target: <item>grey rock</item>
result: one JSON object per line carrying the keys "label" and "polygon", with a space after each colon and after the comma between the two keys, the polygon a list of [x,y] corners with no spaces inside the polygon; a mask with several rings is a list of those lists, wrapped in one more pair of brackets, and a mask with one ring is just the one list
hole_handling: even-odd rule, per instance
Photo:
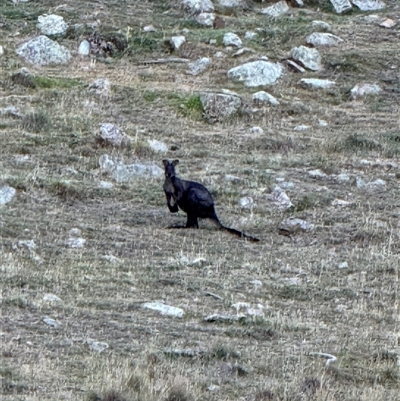
{"label": "grey rock", "polygon": [[99,78],[92,82],[94,83],[89,85],[89,89],[88,87],[89,92],[94,92],[99,95],[106,96],[110,93],[110,85],[111,87],[110,81],[106,78]]}
{"label": "grey rock", "polygon": [[125,145],[127,145],[130,141],[129,137],[118,127],[116,125],[109,123],[104,123],[100,125],[100,136],[105,142],[109,143],[114,146],[119,147]]}
{"label": "grey rock", "polygon": [[61,16],[51,14],[49,15],[42,15],[38,17],[38,22],[37,27],[43,35],[58,37],[64,37],[68,29],[68,25]]}
{"label": "grey rock", "polygon": [[146,32],[155,32],[157,31],[155,27],[152,25],[147,25],[143,27],[143,31]]}
{"label": "grey rock", "polygon": [[223,44],[226,46],[234,46],[239,48],[242,46],[242,42],[238,35],[234,34],[236,33],[229,32],[225,34],[223,38]]}
{"label": "grey rock", "polygon": [[209,13],[214,11],[214,5],[211,0],[183,0],[182,3],[183,7],[189,12],[193,14],[198,13]]}
{"label": "grey rock", "polygon": [[205,320],[203,321],[210,322],[235,322],[239,320],[239,318],[244,317],[246,316],[244,315],[236,315],[222,314],[217,313],[209,315],[203,319]]}
{"label": "grey rock", "polygon": [[243,0],[218,0],[217,3],[221,6],[227,8],[238,8],[249,9],[249,5],[247,1]]}
{"label": "grey rock", "polygon": [[301,66],[292,60],[286,60],[287,65],[289,69],[295,72],[299,72],[304,73],[306,70]]}
{"label": "grey rock", "polygon": [[308,173],[308,175],[312,178],[319,179],[324,178],[328,177],[326,176],[328,175],[319,169],[314,169],[316,170],[310,170]]}
{"label": "grey rock", "polygon": [[239,66],[233,68],[229,70],[227,74],[229,78],[235,81],[244,82],[245,85],[249,87],[254,87],[264,85],[269,85],[274,83],[282,76],[283,72],[283,66],[280,64],[262,60],[257,61],[249,62]]}
{"label": "grey rock", "polygon": [[188,74],[193,75],[195,76],[200,74],[206,70],[209,66],[211,63],[211,59],[207,57],[203,57],[193,62],[188,64]]}
{"label": "grey rock", "polygon": [[226,179],[224,180],[230,182],[235,183],[240,182],[242,179],[239,177],[234,175],[228,174],[226,174],[224,178]]}
{"label": "grey rock", "polygon": [[162,315],[173,317],[181,318],[185,315],[183,309],[176,307],[164,304],[165,303],[158,301],[154,301],[156,302],[150,302],[142,304],[142,308],[149,309],[157,311]]}
{"label": "grey rock", "polygon": [[257,105],[261,105],[265,103],[268,103],[272,105],[278,105],[280,104],[278,100],[275,97],[264,91],[260,91],[255,93],[254,93],[252,97],[253,103],[255,103]]}
{"label": "grey rock", "polygon": [[318,122],[320,126],[324,126],[324,127],[328,126],[328,122],[325,120],[319,119]]}
{"label": "grey rock", "polygon": [[309,48],[305,46],[300,46],[292,49],[290,54],[293,59],[298,62],[306,68],[314,71],[318,71],[322,68],[321,61],[321,57],[318,51],[313,48]]}
{"label": "grey rock", "polygon": [[280,16],[288,12],[289,11],[289,7],[286,2],[287,1],[280,1],[266,8],[261,9],[261,14],[264,14],[275,18]]}
{"label": "grey rock", "polygon": [[108,343],[96,341],[94,339],[88,338],[86,341],[86,342],[91,350],[95,352],[100,353],[102,352],[109,347]]}
{"label": "grey rock", "polygon": [[18,47],[16,51],[17,54],[22,57],[28,62],[39,65],[60,64],[65,64],[72,58],[69,50],[48,38],[47,36],[42,35],[25,43]]}
{"label": "grey rock", "polygon": [[247,31],[245,34],[244,38],[248,40],[250,40],[254,39],[257,35],[257,33],[252,31]]}
{"label": "grey rock", "polygon": [[117,164],[115,168],[111,173],[112,178],[119,183],[123,182],[127,182],[135,178],[140,177],[161,177],[164,173],[163,169],[156,165],[148,165],[140,164],[136,163],[136,164],[125,165],[121,164]]}
{"label": "grey rock", "polygon": [[200,24],[207,27],[212,27],[216,18],[214,13],[201,13],[197,15],[195,19]]}
{"label": "grey rock", "polygon": [[380,10],[386,7],[386,3],[380,0],[351,0],[354,5],[358,7],[361,11],[367,11]]}
{"label": "grey rock", "polygon": [[199,348],[187,348],[183,349],[173,348],[165,348],[163,352],[167,355],[173,356],[186,357],[196,357],[204,355],[207,353],[207,350]]}
{"label": "grey rock", "polygon": [[78,53],[83,56],[88,56],[90,53],[90,44],[87,40],[83,40],[80,44],[78,49]]}
{"label": "grey rock", "polygon": [[19,242],[18,240],[17,247],[20,248],[26,248],[30,250],[32,250],[36,249],[37,246],[33,240],[20,240]]}
{"label": "grey rock", "polygon": [[334,199],[331,204],[332,206],[337,207],[346,207],[352,204],[351,202],[345,200],[339,199]]}
{"label": "grey rock", "polygon": [[298,125],[293,128],[296,131],[305,131],[311,128],[309,125]]}
{"label": "grey rock", "polygon": [[50,293],[45,293],[43,297],[43,301],[51,302],[62,303],[62,302],[61,298],[54,294]]}
{"label": "grey rock", "polygon": [[4,50],[3,46],[0,45],[0,59],[4,54]]}
{"label": "grey rock", "polygon": [[311,26],[314,28],[317,28],[325,31],[329,31],[331,29],[329,24],[324,21],[318,20],[314,20],[311,22]]}
{"label": "grey rock", "polygon": [[23,67],[22,68],[13,73],[11,77],[12,82],[19,85],[29,88],[36,88],[36,84],[34,75],[27,69],[27,68]]}
{"label": "grey rock", "polygon": [[350,178],[351,179],[349,175],[344,173],[341,173],[335,176],[334,177],[335,180],[340,183],[346,183],[350,182]]}
{"label": "grey rock", "polygon": [[296,7],[303,7],[304,5],[304,4],[303,0],[292,0],[292,5]]}
{"label": "grey rock", "polygon": [[290,217],[280,223],[279,228],[279,229],[284,230],[290,233],[294,233],[300,231],[309,232],[314,230],[315,226],[314,224],[309,223],[306,221],[301,219]]}
{"label": "grey rock", "polygon": [[304,78],[299,81],[299,85],[305,88],[310,89],[328,89],[336,85],[336,82],[334,81],[329,80],[325,79],[309,78]]}
{"label": "grey rock", "polygon": [[186,42],[186,40],[185,36],[181,35],[177,36],[175,36],[171,37],[170,42],[174,49],[177,50],[182,46],[182,44]]}
{"label": "grey rock", "polygon": [[352,9],[352,6],[349,0],[330,0],[336,12],[340,14],[341,13],[349,11]]}
{"label": "grey rock", "polygon": [[10,116],[16,118],[22,118],[23,116],[23,115],[20,111],[20,109],[14,106],[8,106],[4,108],[0,108],[0,115],[3,116]]}
{"label": "grey rock", "polygon": [[342,262],[338,264],[338,268],[340,269],[344,269],[348,268],[348,264],[345,260],[345,262]]}
{"label": "grey rock", "polygon": [[265,132],[264,131],[261,127],[257,126],[250,128],[250,133],[254,134],[261,135]]}
{"label": "grey rock", "polygon": [[67,244],[66,242],[67,247],[72,248],[83,248],[86,242],[86,239],[82,238],[71,237],[67,239]]}
{"label": "grey rock", "polygon": [[282,210],[287,209],[292,207],[293,205],[288,196],[284,190],[278,186],[276,186],[270,195],[269,198],[279,210]]}
{"label": "grey rock", "polygon": [[238,57],[244,54],[249,53],[254,53],[254,50],[250,48],[244,47],[246,48],[241,48],[236,52],[233,54],[232,53],[232,57]]}
{"label": "grey rock", "polygon": [[154,150],[156,152],[167,152],[168,150],[168,149],[167,145],[163,142],[153,139],[148,139],[147,142],[149,144],[150,148]]}
{"label": "grey rock", "polygon": [[245,105],[243,101],[240,96],[233,92],[225,93],[204,92],[200,94],[200,98],[203,108],[203,114],[208,123],[212,123],[221,122],[233,117],[239,113],[245,111]]}
{"label": "grey rock", "polygon": [[368,95],[374,95],[378,94],[383,90],[377,84],[361,83],[353,87],[350,92],[351,96],[351,99],[357,99],[358,97],[362,97]]}
{"label": "grey rock", "polygon": [[53,319],[49,317],[45,317],[44,319],[43,317],[43,322],[52,327],[57,328],[60,326],[60,323],[54,319]]}
{"label": "grey rock", "polygon": [[314,32],[306,38],[306,42],[311,45],[316,46],[336,46],[340,43],[343,42],[343,41],[344,40],[337,36],[330,33],[326,33]]}
{"label": "grey rock", "polygon": [[239,199],[238,203],[241,208],[250,209],[254,207],[254,201],[250,196],[246,196]]}
{"label": "grey rock", "polygon": [[0,188],[0,206],[8,203],[12,200],[16,193],[16,191],[14,188],[7,185],[4,186]]}

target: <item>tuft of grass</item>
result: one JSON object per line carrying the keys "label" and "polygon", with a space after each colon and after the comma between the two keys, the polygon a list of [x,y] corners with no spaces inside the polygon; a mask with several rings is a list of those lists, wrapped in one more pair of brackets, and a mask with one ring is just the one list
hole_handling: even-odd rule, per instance
{"label": "tuft of grass", "polygon": [[36,133],[42,132],[47,130],[51,125],[51,121],[46,112],[42,111],[38,111],[27,114],[23,119],[22,122],[22,128],[28,131]]}
{"label": "tuft of grass", "polygon": [[192,400],[192,398],[187,392],[185,388],[181,385],[174,385],[169,391],[165,401],[188,401]]}
{"label": "tuft of grass", "polygon": [[65,77],[57,78],[52,78],[41,76],[34,76],[33,81],[38,88],[43,88],[47,89],[54,88],[59,88],[66,89],[78,86],[80,86],[83,84],[81,80],[76,78],[63,78]]}
{"label": "tuft of grass", "polygon": [[374,150],[380,150],[383,148],[381,143],[375,139],[368,138],[359,134],[350,134],[343,140],[337,142],[329,147],[331,151],[339,153],[344,152],[349,152],[349,151],[357,153],[366,152]]}
{"label": "tuft of grass", "polygon": [[203,106],[199,95],[195,94],[186,97],[176,93],[168,93],[167,98],[172,106],[178,109],[181,114],[186,117],[195,120],[202,120],[203,116]]}

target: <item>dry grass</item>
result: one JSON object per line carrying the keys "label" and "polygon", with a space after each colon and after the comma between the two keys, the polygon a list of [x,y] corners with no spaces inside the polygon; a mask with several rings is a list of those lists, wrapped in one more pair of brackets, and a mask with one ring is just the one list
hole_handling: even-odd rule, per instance
{"label": "dry grass", "polygon": [[[105,35],[120,30],[127,36],[127,52],[107,63],[75,58],[68,66],[31,69],[43,82],[32,89],[13,82],[11,76],[23,63],[12,53],[22,37],[34,34],[37,15],[53,10],[54,2],[41,0],[13,6],[10,1],[0,6],[3,29],[0,40],[8,52],[0,60],[3,73],[0,78],[0,107],[17,106],[25,116],[19,119],[10,115],[1,115],[0,134],[2,147],[0,184],[6,183],[18,189],[14,200],[0,209],[2,305],[1,325],[2,365],[2,400],[89,400],[93,401],[286,400],[398,401],[400,386],[400,343],[399,286],[400,245],[399,135],[400,119],[398,29],[384,30],[363,23],[360,13],[339,17],[310,2],[311,16],[300,11],[269,24],[269,29],[254,42],[254,49],[276,61],[293,46],[301,44],[310,30],[309,21],[322,18],[332,25],[332,31],[347,41],[343,48],[321,50],[327,67],[320,76],[336,79],[338,89],[327,93],[307,91],[295,85],[301,76],[288,73],[279,84],[266,89],[278,97],[282,105],[263,110],[251,119],[238,119],[227,124],[208,125],[198,116],[197,91],[216,87],[237,90],[249,101],[252,92],[226,80],[225,69],[243,62],[237,59],[213,60],[213,67],[200,77],[187,76],[183,65],[142,65],[138,61],[165,56],[164,40],[187,25],[193,58],[208,49],[207,40],[230,30],[242,33],[262,24],[254,12],[223,16],[227,24],[223,31],[199,29],[178,7],[178,3],[125,1],[89,2],[64,1],[58,12],[72,24],[92,22],[90,15],[97,15]],[[184,221],[184,215],[172,216],[166,207],[161,180],[139,180],[108,189],[100,187],[100,181],[112,181],[98,170],[98,158],[105,153],[123,157],[125,161],[160,162],[162,158],[180,158],[180,176],[204,182],[214,195],[221,221],[262,238],[259,244],[246,243],[203,222],[201,230],[165,230],[166,226]],[[97,142],[98,127],[101,122],[117,123],[133,140],[133,146],[115,150]],[[296,185],[287,192],[295,206],[290,212],[278,212],[266,198],[279,176]],[[290,215],[317,225],[314,232],[285,237],[278,234],[278,224]],[[350,102],[348,91],[357,81],[377,81],[384,89],[382,96]],[[143,302],[159,300],[186,310],[183,319],[165,317],[141,308]],[[242,301],[263,314],[224,322],[205,322],[203,318],[216,312],[235,315],[246,311]],[[113,88],[107,98],[87,91],[86,87],[98,77],[110,79]],[[309,178],[308,171],[318,168],[328,174],[345,173],[352,177],[348,183]],[[78,228],[87,242],[82,250],[66,247],[70,229]],[[157,155],[146,146],[148,138],[164,141],[170,149],[166,155]],[[367,181],[386,180],[385,189],[357,188],[355,176]],[[110,344],[100,355],[88,349],[87,338]],[[239,209],[238,198],[249,195],[257,202],[252,211]],[[312,351],[334,354],[339,360],[326,368],[326,360],[312,355]],[[72,49],[85,33],[72,33],[63,42]],[[153,23],[160,33],[143,36],[139,27]],[[351,200],[352,206],[345,208],[331,206],[333,199]],[[54,293],[62,299],[62,303],[43,301],[44,293]],[[248,132],[255,125],[262,127],[266,135],[258,138]],[[47,315],[61,323],[56,329],[42,322]],[[312,129],[302,132],[292,130],[298,124],[309,124]],[[240,182],[226,182],[226,173],[241,177]],[[36,248],[30,250],[19,241],[34,240]],[[390,0],[388,15],[400,12]],[[320,119],[328,121],[328,127],[318,125]],[[21,37],[8,35],[20,29]],[[348,268],[337,268],[344,261]]]}

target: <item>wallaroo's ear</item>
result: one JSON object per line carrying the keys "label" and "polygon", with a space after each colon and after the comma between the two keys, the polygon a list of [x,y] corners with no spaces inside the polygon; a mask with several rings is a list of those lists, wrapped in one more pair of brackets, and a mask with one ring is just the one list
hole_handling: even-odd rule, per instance
{"label": "wallaroo's ear", "polygon": [[164,166],[167,166],[169,164],[169,160],[165,159],[163,160],[162,161]]}
{"label": "wallaroo's ear", "polygon": [[179,165],[179,160],[177,159],[175,161],[174,159],[172,163],[175,167],[178,163]]}

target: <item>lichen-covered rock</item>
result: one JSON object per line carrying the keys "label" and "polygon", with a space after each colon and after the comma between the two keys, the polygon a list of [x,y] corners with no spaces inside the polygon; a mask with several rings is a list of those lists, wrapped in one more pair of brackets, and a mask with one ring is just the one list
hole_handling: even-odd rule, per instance
{"label": "lichen-covered rock", "polygon": [[118,127],[116,125],[109,123],[104,123],[100,125],[100,137],[106,142],[118,147],[124,145],[128,144],[130,141],[129,137]]}
{"label": "lichen-covered rock", "polygon": [[183,0],[182,4],[185,9],[189,12],[193,14],[194,13],[206,13],[213,12],[214,10],[214,5],[211,0]]}
{"label": "lichen-covered rock", "polygon": [[299,85],[303,87],[303,88],[312,89],[328,89],[332,87],[336,84],[335,81],[328,80],[326,79],[308,78],[304,78],[299,81]]}
{"label": "lichen-covered rock", "polygon": [[209,66],[211,62],[210,58],[206,57],[203,57],[193,62],[188,64],[188,69],[187,73],[191,75],[198,75],[205,71]]}
{"label": "lichen-covered rock", "polygon": [[6,185],[0,188],[0,206],[10,202],[13,198],[15,195],[16,191],[14,188],[7,185]]}
{"label": "lichen-covered rock", "polygon": [[207,27],[212,27],[216,18],[215,14],[213,13],[208,13],[205,12],[198,14],[195,19],[200,24]]}
{"label": "lichen-covered rock", "polygon": [[350,92],[352,100],[353,99],[354,99],[368,95],[375,95],[381,92],[383,90],[377,84],[361,83],[356,85],[352,88]]}
{"label": "lichen-covered rock", "polygon": [[72,58],[69,50],[50,39],[46,36],[42,35],[19,46],[16,53],[30,63],[39,65],[60,64],[65,64]]}
{"label": "lichen-covered rock", "polygon": [[65,36],[68,29],[68,24],[64,21],[63,17],[56,15],[52,14],[50,15],[42,15],[38,17],[38,22],[37,27],[43,35],[46,35],[56,37],[60,37]]}
{"label": "lichen-covered rock", "polygon": [[352,0],[352,3],[356,6],[362,11],[367,11],[380,10],[386,7],[386,5],[383,1],[379,0]]}
{"label": "lichen-covered rock", "polygon": [[346,12],[352,9],[352,6],[349,0],[330,0],[337,14],[338,13]]}
{"label": "lichen-covered rock", "polygon": [[223,38],[223,44],[226,46],[234,46],[239,48],[242,46],[242,42],[238,35],[234,34],[236,33],[229,32],[225,34]]}
{"label": "lichen-covered rock", "polygon": [[287,1],[280,1],[268,7],[263,9],[260,11],[261,13],[275,18],[280,16],[284,14],[289,11],[289,7],[286,2]]}
{"label": "lichen-covered rock", "polygon": [[336,46],[344,40],[335,35],[328,33],[326,33],[314,32],[306,38],[306,42],[311,45],[316,46]]}
{"label": "lichen-covered rock", "polygon": [[298,62],[306,68],[310,70],[317,71],[322,69],[321,58],[320,54],[319,54],[318,50],[304,46],[300,46],[292,49],[290,54],[293,59]]}
{"label": "lichen-covered rock", "polygon": [[264,103],[269,103],[272,105],[278,105],[280,104],[278,100],[275,97],[264,91],[260,91],[255,93],[254,93],[252,97],[253,103],[255,103],[257,105],[261,105]]}

